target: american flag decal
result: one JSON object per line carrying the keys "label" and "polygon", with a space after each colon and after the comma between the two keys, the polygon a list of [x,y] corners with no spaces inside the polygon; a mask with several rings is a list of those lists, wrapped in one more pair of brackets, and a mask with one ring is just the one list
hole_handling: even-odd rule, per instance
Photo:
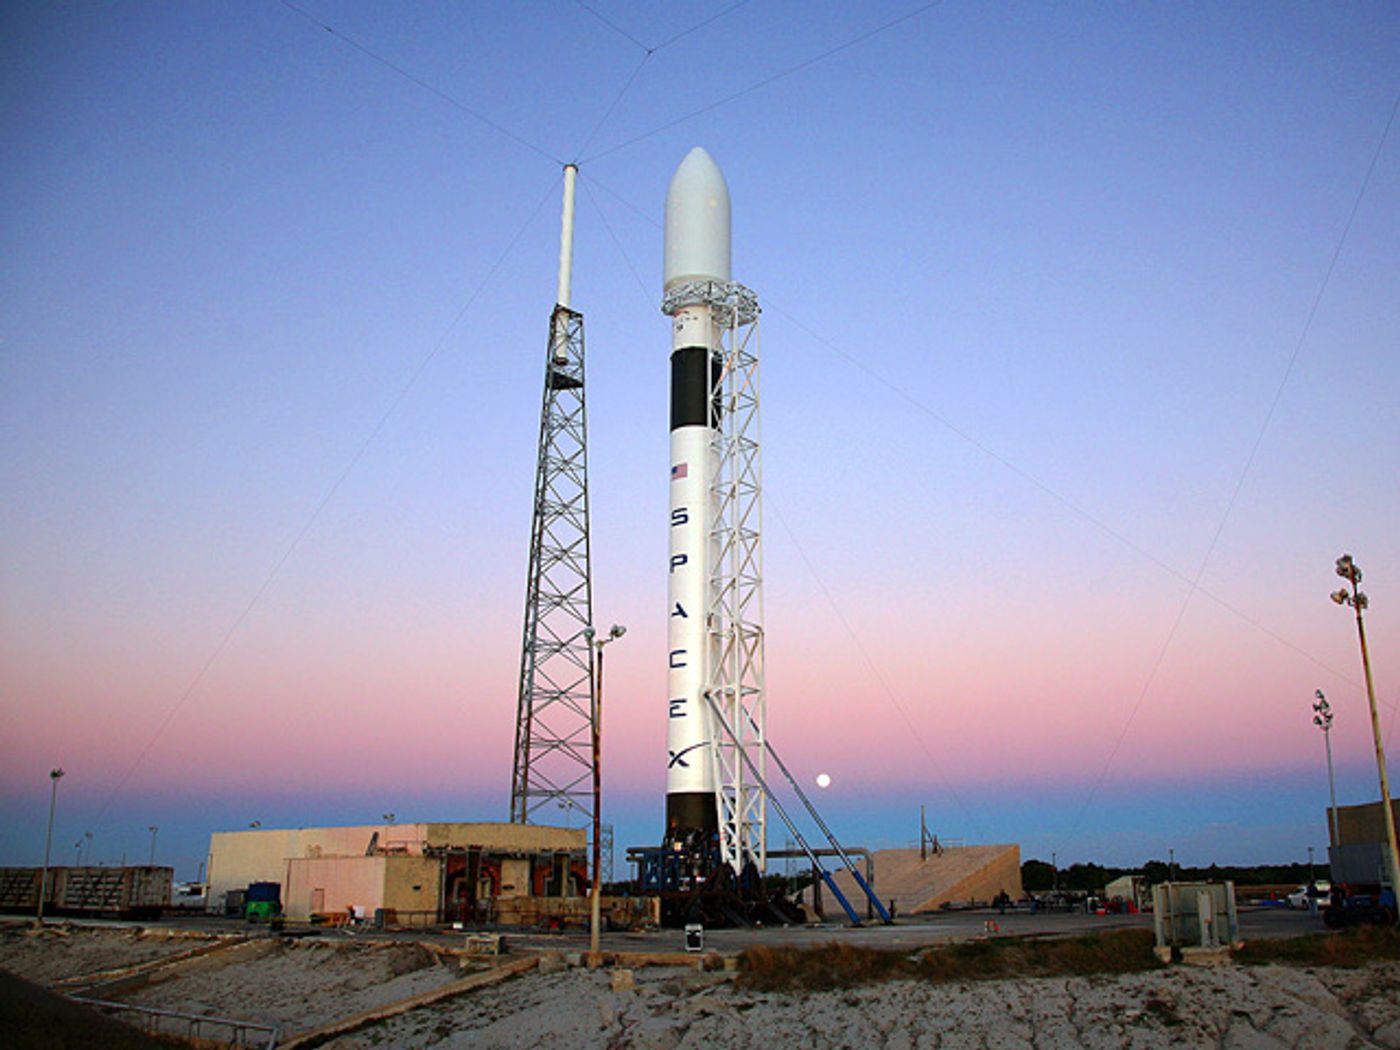
{"label": "american flag decal", "polygon": [[673,481],[686,478],[688,475],[688,463],[680,463],[671,467],[671,480]]}

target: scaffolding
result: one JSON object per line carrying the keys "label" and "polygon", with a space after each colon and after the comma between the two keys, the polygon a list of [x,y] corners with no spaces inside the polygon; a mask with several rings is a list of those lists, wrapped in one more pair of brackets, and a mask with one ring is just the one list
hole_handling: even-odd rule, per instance
{"label": "scaffolding", "polygon": [[761,537],[761,490],[759,364],[759,306],[754,292],[734,282],[700,282],[688,291],[708,304],[721,335],[720,364],[710,402],[721,407],[714,439],[716,467],[710,493],[710,542],[714,557],[710,567],[708,624],[713,658],[706,694],[733,734],[716,733],[711,753],[714,764],[721,861],[738,873],[751,864],[762,874],[766,869],[766,825],[768,798],[763,776],[766,760],[766,729]]}

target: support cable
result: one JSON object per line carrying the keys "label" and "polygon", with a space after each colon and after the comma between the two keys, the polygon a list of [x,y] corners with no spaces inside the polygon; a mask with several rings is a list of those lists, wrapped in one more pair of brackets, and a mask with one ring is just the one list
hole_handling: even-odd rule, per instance
{"label": "support cable", "polygon": [[[872,366],[845,350],[765,295],[765,307],[780,315],[814,341],[854,367],[895,396],[1060,505],[1069,512],[1182,583],[1193,586],[1193,578],[1156,555],[1087,509],[1055,489],[912,394],[905,385],[893,382]],[[1332,666],[1300,645],[1269,627],[1209,589],[1195,582],[1195,591],[1222,609],[1341,681],[1359,687],[1360,681],[1349,673]],[[647,212],[613,190],[594,176],[591,181],[620,204],[659,229],[662,225]],[[638,272],[614,234],[614,240],[633,274]]]}
{"label": "support cable", "polygon": [[878,664],[864,645],[856,631],[820,575],[779,508],[769,493],[769,503],[803,564],[864,661],[869,672],[879,686],[888,703],[894,708],[904,722],[912,738],[922,751],[973,833],[980,836],[981,831],[973,811],[962,798],[941,764],[935,756],[909,714],[898,700],[893,689],[882,673]]}
{"label": "support cable", "polygon": [[93,830],[99,830],[101,822],[134,774],[183,708],[280,574],[283,568],[412,389],[445,345],[448,339],[503,265],[547,202],[553,197],[557,177],[430,349],[394,395],[389,404],[284,550],[274,562],[253,594],[232,622],[130,766],[114,787],[106,793],[102,807],[94,819]]}
{"label": "support cable", "polygon": [[942,0],[932,0],[912,10],[831,48],[764,78],[733,93],[590,156],[584,162],[590,163],[630,147],[699,116],[719,108],[819,63],[835,55],[858,45],[939,5]]}
{"label": "support cable", "polygon": [[279,0],[280,4],[315,26],[334,36],[372,60],[418,86],[527,149],[552,162],[555,166],[562,166],[565,162],[471,106],[429,83],[398,64],[379,54],[357,40],[343,33],[287,0]]}
{"label": "support cable", "polygon": [[[798,782],[793,776],[764,733],[765,748],[794,792],[862,891],[872,903],[884,922],[888,923],[893,920],[881,902],[859,872],[855,864],[844,849]],[[760,728],[750,715],[749,721],[756,732],[761,732]]]}
{"label": "support cable", "polygon": [[609,19],[582,0],[575,0],[578,6],[593,16],[603,24],[649,55],[657,52],[724,17],[747,4],[751,0],[740,0],[693,25],[665,39],[660,43],[651,47],[619,25]]}
{"label": "support cable", "polygon": [[575,154],[576,158],[584,153],[615,110],[650,58],[653,52],[648,50],[629,76]]}
{"label": "support cable", "polygon": [[855,926],[862,926],[861,920],[821,863],[818,857],[778,799],[773,795],[752,757],[740,743],[735,731],[712,694],[707,689],[703,695],[724,732],[735,745],[735,749],[775,810],[813,864],[814,870],[829,888]]}
{"label": "support cable", "polygon": [[1229,499],[1184,598],[1176,618],[1102,768],[1070,828],[1069,836],[1073,837],[1101,788],[1175,638],[1193,597],[1200,589],[1200,581],[1207,568],[1253,466],[1286,387],[1292,375],[1343,250],[1400,107],[1400,93],[1397,93],[1348,215],[1286,365],[1245,462],[1239,473]]}

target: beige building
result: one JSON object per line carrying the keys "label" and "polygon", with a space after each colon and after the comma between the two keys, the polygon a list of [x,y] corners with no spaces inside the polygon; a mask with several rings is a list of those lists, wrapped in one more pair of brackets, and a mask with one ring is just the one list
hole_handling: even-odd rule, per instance
{"label": "beige building", "polygon": [[210,911],[223,912],[231,894],[243,891],[252,882],[278,882],[285,914],[292,919],[351,914],[371,921],[381,909],[389,922],[494,921],[519,898],[578,898],[586,888],[586,830],[505,823],[420,823],[327,828],[267,829],[213,833],[210,845],[207,905]]}

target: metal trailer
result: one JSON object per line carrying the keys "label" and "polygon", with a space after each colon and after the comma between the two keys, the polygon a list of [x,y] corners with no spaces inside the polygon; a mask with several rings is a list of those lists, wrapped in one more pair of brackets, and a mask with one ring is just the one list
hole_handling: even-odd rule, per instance
{"label": "metal trailer", "polygon": [[[53,915],[108,916],[128,918],[157,916],[170,905],[174,868],[153,866],[103,867],[49,867],[45,896],[45,913]],[[14,912],[37,912],[42,874],[41,868],[0,868],[0,910]]]}

